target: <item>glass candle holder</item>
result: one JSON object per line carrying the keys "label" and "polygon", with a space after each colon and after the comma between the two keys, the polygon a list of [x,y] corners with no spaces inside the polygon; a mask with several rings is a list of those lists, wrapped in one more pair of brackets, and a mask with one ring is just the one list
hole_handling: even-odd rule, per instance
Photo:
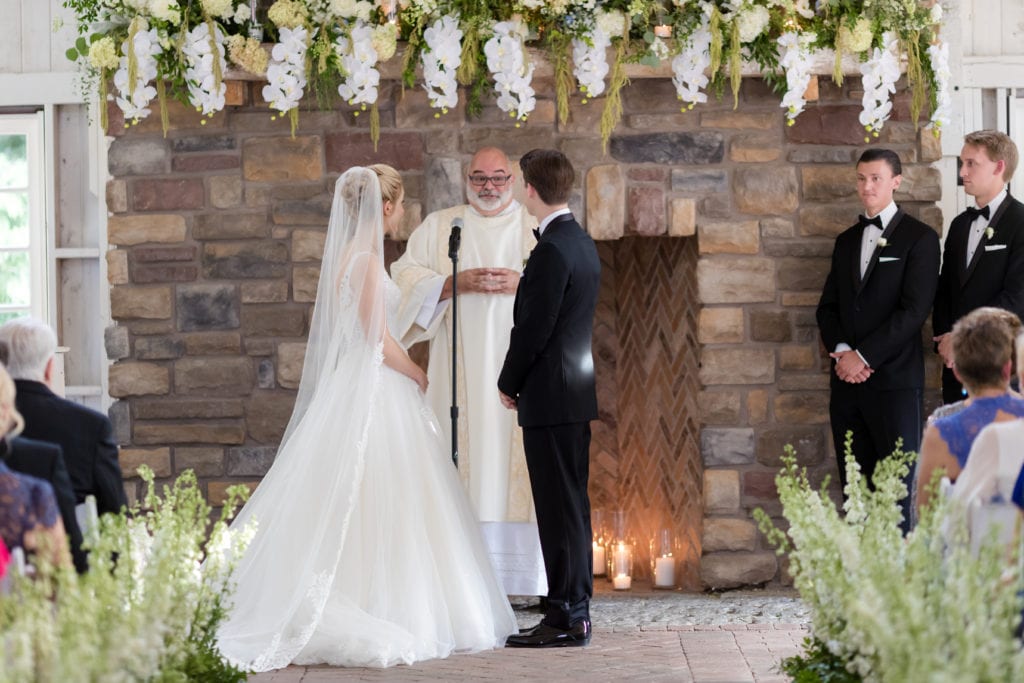
{"label": "glass candle holder", "polygon": [[633,548],[632,544],[624,540],[617,540],[612,543],[611,562],[611,574],[614,590],[629,590],[631,587],[633,568]]}
{"label": "glass candle holder", "polygon": [[608,572],[606,546],[607,542],[605,526],[605,516],[603,510],[593,510],[591,514],[592,536],[592,564],[594,576],[606,576]]}
{"label": "glass candle holder", "polygon": [[671,589],[676,587],[676,565],[678,554],[672,530],[664,528],[659,530],[651,541],[650,548],[652,579],[653,587],[659,589]]}

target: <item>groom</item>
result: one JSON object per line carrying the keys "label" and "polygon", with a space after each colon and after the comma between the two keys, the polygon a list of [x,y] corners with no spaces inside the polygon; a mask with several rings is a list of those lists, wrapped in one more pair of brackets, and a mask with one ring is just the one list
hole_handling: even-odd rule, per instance
{"label": "groom", "polygon": [[589,467],[590,421],[598,417],[591,340],[600,276],[600,263],[593,240],[583,231],[566,205],[576,176],[570,162],[560,151],[535,149],[524,155],[520,161],[526,196],[524,203],[529,213],[539,220],[538,241],[525,266],[517,289],[509,348],[498,381],[501,402],[509,409],[518,409],[548,584],[547,611],[539,625],[506,639],[508,647],[555,647],[587,645],[591,635],[589,603],[593,591],[590,510],[587,488]]}

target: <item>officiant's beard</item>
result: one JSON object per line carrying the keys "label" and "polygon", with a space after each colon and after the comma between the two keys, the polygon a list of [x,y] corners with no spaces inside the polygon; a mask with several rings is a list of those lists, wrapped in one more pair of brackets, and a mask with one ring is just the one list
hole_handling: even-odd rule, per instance
{"label": "officiant's beard", "polygon": [[486,186],[478,191],[474,191],[471,187],[467,187],[466,194],[469,203],[480,212],[493,212],[508,205],[512,197],[513,189],[510,184],[504,191],[499,192],[492,188]]}

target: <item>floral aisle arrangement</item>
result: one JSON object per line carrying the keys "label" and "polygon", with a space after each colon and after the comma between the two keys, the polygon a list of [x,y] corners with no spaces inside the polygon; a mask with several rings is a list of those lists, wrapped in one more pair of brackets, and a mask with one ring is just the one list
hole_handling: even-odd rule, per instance
{"label": "floral aisle arrangement", "polygon": [[[736,105],[744,61],[755,64],[781,97],[790,122],[802,112],[813,56],[822,49],[835,51],[834,80],[842,82],[841,60],[849,54],[861,60],[866,83],[862,119],[869,135],[877,133],[887,117],[893,82],[905,71],[913,96],[913,118],[926,108],[936,132],[949,119],[948,54],[940,39],[942,0],[413,0],[63,0],[77,15],[81,36],[68,54],[79,62],[90,86],[118,103],[129,122],[147,116],[152,101],[176,96],[208,115],[221,109],[224,67],[235,67],[268,79],[263,95],[271,108],[293,118],[309,88],[322,106],[333,106],[335,93],[355,108],[376,107],[380,63],[394,56],[397,40],[404,40],[403,82],[411,88],[419,79],[439,117],[458,104],[462,85],[469,115],[479,113],[485,94],[493,92],[499,107],[521,126],[535,104],[528,44],[547,52],[554,69],[558,117],[568,119],[570,96],[578,88],[581,103],[603,96],[602,132],[607,139],[619,118],[621,89],[627,84],[624,63],[670,67],[684,109],[704,101],[708,87],[720,93],[728,82]],[[265,35],[269,41],[270,62],[255,37]]]}
{"label": "floral aisle arrangement", "polygon": [[788,448],[776,482],[788,529],[778,530],[762,510],[756,512],[762,532],[789,560],[794,583],[812,613],[812,638],[807,640],[805,655],[784,661],[783,670],[796,681],[996,681],[1024,680],[1024,651],[1012,634],[1021,616],[1021,579],[1017,557],[1006,557],[1006,547],[989,540],[977,557],[972,556],[964,527],[947,536],[942,531],[948,509],[941,503],[923,513],[918,525],[905,539],[899,528],[901,512],[897,501],[907,493],[903,479],[915,454],[898,452],[878,465],[871,491],[850,452],[850,441],[846,444],[847,500],[840,510],[828,495],[825,484],[818,490],[809,483],[806,470],[798,468],[792,448]]}
{"label": "floral aisle arrangement", "polygon": [[251,529],[235,534],[226,525],[246,489],[232,486],[218,520],[210,527],[210,508],[205,502],[193,472],[187,471],[157,497],[151,470],[139,468],[149,488],[142,507],[137,506],[128,514],[102,516],[99,529],[87,542],[91,548],[89,572],[79,576],[71,569],[38,566],[36,579],[17,578],[9,594],[0,596],[0,680],[16,683],[39,681],[85,682],[98,681],[214,681],[222,683],[245,680],[245,674],[228,663],[215,648],[215,633],[229,606],[232,570],[251,537]]}

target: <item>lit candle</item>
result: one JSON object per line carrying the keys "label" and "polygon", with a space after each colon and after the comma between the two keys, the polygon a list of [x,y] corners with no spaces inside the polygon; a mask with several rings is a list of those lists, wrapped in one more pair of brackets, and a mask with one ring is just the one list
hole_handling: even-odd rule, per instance
{"label": "lit candle", "polygon": [[671,587],[675,585],[674,574],[674,558],[670,556],[660,557],[655,559],[655,586],[664,587]]}
{"label": "lit candle", "polygon": [[613,579],[613,588],[616,590],[629,590],[631,586],[631,577],[627,575],[616,575]]}
{"label": "lit candle", "polygon": [[655,36],[662,38],[670,38],[672,35],[672,26],[670,25],[661,24],[654,27],[654,32]]}
{"label": "lit candle", "polygon": [[606,554],[604,546],[595,541],[593,544],[593,576],[604,576],[606,573]]}
{"label": "lit candle", "polygon": [[618,542],[613,551],[612,563],[614,588],[618,590],[625,590],[630,588],[631,582],[631,567],[632,563],[631,552],[631,548],[623,542]]}

